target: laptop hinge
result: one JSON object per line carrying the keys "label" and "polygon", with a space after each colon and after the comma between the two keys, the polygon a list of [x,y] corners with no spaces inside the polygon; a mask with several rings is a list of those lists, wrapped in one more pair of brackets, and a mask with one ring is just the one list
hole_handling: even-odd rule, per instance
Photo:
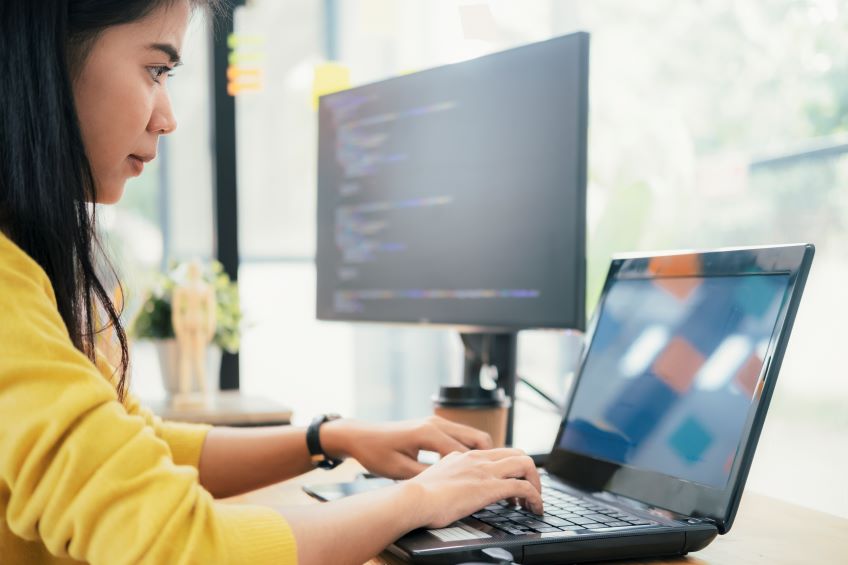
{"label": "laptop hinge", "polygon": [[720,520],[704,516],[697,519],[703,522],[715,526],[719,533],[723,534],[726,529],[724,523]]}

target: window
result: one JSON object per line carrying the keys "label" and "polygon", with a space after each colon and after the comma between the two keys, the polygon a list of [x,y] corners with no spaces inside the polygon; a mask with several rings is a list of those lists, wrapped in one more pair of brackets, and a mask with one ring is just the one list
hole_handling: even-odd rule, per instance
{"label": "window", "polygon": [[[845,516],[848,492],[834,487],[848,472],[846,401],[848,380],[842,378],[841,323],[848,315],[843,289],[848,269],[843,248],[848,229],[848,140],[845,29],[848,4],[834,0],[684,3],[668,0],[632,3],[591,0],[517,2],[504,0],[355,0],[334,2],[255,0],[237,11],[236,32],[264,37],[264,92],[245,94],[237,99],[242,299],[250,323],[242,347],[242,381],[245,392],[268,394],[294,407],[301,418],[332,408],[365,417],[394,418],[429,414],[429,394],[459,374],[460,352],[453,334],[433,330],[319,323],[314,320],[314,273],[316,117],[311,108],[312,68],[325,57],[325,35],[333,32],[339,60],[350,68],[354,85],[447,63],[581,29],[591,32],[589,235],[589,312],[595,303],[612,253],[622,251],[811,242],[818,246],[814,265],[749,482],[750,488]],[[155,181],[142,179],[126,204],[150,233],[145,265],[155,264],[156,237],[161,237],[168,256],[208,255],[212,248],[207,116],[205,67],[189,59],[172,84],[181,129],[167,142],[168,218],[157,216]],[[563,398],[575,359],[575,336],[556,332],[524,332],[520,340],[519,368],[543,388]],[[558,417],[522,388],[516,433],[520,445],[536,452],[550,448]],[[532,431],[552,429],[549,440]],[[191,51],[201,60],[206,48]],[[205,35],[194,31],[198,46]]]}

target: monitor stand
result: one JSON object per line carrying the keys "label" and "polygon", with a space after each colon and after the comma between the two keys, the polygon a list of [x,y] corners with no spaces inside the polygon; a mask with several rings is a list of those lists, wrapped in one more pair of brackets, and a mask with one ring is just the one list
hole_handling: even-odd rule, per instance
{"label": "monitor stand", "polygon": [[485,366],[494,366],[497,370],[497,384],[511,401],[508,411],[505,443],[508,447],[512,446],[515,399],[517,343],[517,333],[463,333],[460,336],[464,345],[464,363],[463,386],[471,388],[481,388],[480,379],[481,369]]}

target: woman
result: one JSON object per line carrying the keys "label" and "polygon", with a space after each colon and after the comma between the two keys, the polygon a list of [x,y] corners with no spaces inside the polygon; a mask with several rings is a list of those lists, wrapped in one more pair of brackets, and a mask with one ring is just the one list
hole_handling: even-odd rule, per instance
{"label": "woman", "polygon": [[[539,479],[530,459],[514,449],[490,449],[490,438],[479,431],[438,419],[378,426],[341,419],[320,426],[320,449],[330,458],[353,456],[374,473],[410,479],[387,489],[322,505],[277,510],[217,503],[214,498],[240,493],[289,478],[312,468],[304,430],[291,427],[241,430],[160,422],[126,393],[127,347],[118,314],[92,268],[96,242],[93,203],[117,203],[126,182],[155,157],[158,137],[176,129],[167,93],[167,76],[179,64],[181,44],[193,9],[212,0],[8,0],[0,2],[0,66],[4,78],[0,92],[0,337],[0,562],[58,563],[68,559],[101,563],[362,563],[404,533],[419,526],[441,527],[499,499],[516,498],[540,513]],[[94,349],[95,301],[116,331],[123,351],[121,366],[112,369]],[[446,455],[439,463],[425,468],[415,460],[419,448]]]}

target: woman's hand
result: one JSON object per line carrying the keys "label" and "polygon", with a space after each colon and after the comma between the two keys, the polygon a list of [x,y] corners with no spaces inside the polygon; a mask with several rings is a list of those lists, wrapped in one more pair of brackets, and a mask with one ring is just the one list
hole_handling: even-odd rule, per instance
{"label": "woman's hand", "polygon": [[485,506],[505,498],[519,498],[524,500],[525,506],[538,513],[542,512],[539,477],[531,459],[518,449],[500,449],[451,453],[413,478],[393,485],[322,504],[290,506],[282,510],[297,539],[298,563],[305,565],[335,563],[352,565],[365,562],[399,537],[418,527],[445,527]]}
{"label": "woman's hand", "polygon": [[531,458],[518,449],[502,448],[483,451],[453,452],[415,477],[406,482],[406,486],[420,489],[417,512],[421,517],[421,527],[444,527],[490,504],[504,499],[519,500],[522,506],[538,514],[543,513],[539,475]]}
{"label": "woman's hand", "polygon": [[435,416],[421,420],[379,424],[343,419],[328,422],[322,425],[320,433],[322,448],[331,457],[349,456],[354,458],[371,472],[383,476],[396,479],[407,479],[425,470],[428,466],[417,461],[419,450],[435,451],[444,456],[454,452],[465,452],[471,449],[490,449],[493,443],[488,433]]}

